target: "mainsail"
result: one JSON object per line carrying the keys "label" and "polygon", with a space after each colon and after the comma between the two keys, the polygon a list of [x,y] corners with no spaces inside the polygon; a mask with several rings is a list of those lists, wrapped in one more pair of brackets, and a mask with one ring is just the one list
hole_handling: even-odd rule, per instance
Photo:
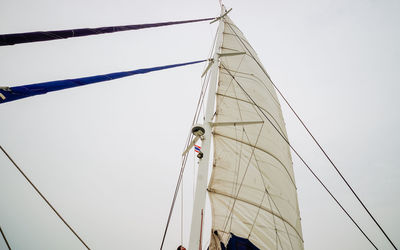
{"label": "mainsail", "polygon": [[212,233],[210,249],[219,249],[221,241],[226,247],[230,238],[236,236],[247,239],[259,249],[304,249],[296,188],[289,146],[282,136],[287,139],[287,135],[280,105],[271,81],[253,49],[242,33],[227,15],[223,19],[224,25],[222,46],[220,51],[219,72],[219,78],[216,96],[216,108],[213,131],[214,147],[214,153],[213,170],[208,188],[212,210]]}

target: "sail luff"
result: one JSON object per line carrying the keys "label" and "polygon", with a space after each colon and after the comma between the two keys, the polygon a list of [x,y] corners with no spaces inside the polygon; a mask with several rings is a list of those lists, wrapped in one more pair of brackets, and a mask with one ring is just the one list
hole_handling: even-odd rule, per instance
{"label": "sail luff", "polygon": [[[225,20],[224,39],[222,53],[235,53],[237,56],[221,57],[220,72],[217,93],[217,99],[215,123],[228,123],[234,121],[240,121],[245,123],[237,125],[215,127],[213,131],[214,141],[214,165],[213,170],[208,188],[211,201],[213,222],[212,226],[213,234],[219,237],[212,237],[212,249],[218,249],[219,244],[215,242],[216,238],[225,245],[232,239],[247,239],[259,249],[303,249],[303,244],[298,203],[290,150],[287,144],[273,128],[277,127],[287,139],[281,108],[274,89],[253,48],[233,22],[227,16]],[[245,124],[249,121],[261,121],[257,124]]]}

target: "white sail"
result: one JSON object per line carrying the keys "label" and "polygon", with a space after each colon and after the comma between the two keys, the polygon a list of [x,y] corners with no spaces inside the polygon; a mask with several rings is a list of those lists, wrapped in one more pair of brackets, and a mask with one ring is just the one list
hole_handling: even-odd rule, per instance
{"label": "white sail", "polygon": [[[212,238],[210,248],[217,248],[219,239],[226,245],[232,233],[237,236],[248,239],[256,246],[261,249],[303,249],[303,244],[296,188],[289,146],[270,123],[270,120],[286,139],[287,135],[279,102],[274,89],[255,52],[242,33],[233,23],[228,16],[224,20],[223,42],[220,54],[219,76],[215,122],[220,125],[213,128],[214,148],[213,170],[208,188],[212,209]],[[229,122],[239,122],[233,125]],[[246,124],[241,122],[251,122]]]}

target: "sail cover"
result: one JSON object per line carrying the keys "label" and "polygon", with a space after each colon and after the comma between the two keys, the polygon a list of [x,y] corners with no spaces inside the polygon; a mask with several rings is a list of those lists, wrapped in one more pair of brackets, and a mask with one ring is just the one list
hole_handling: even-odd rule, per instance
{"label": "sail cover", "polygon": [[[286,139],[287,135],[279,102],[270,79],[260,62],[255,52],[242,33],[229,18],[224,17],[224,28],[219,69],[219,79],[216,100],[216,108],[215,123],[228,126],[214,126],[213,132],[214,140],[214,155],[213,170],[208,188],[212,210],[212,238],[210,248],[220,249],[218,240],[226,246],[233,235],[247,239],[259,249],[303,249],[303,242],[296,188],[289,146],[273,126],[275,126]],[[226,125],[230,122],[252,122],[247,124],[241,123],[234,125]]]}
{"label": "sail cover", "polygon": [[202,18],[204,19],[199,19],[179,21],[165,22],[160,23],[138,24],[134,25],[114,26],[103,27],[95,28],[85,28],[64,30],[48,31],[40,31],[23,33],[9,34],[0,34],[0,46],[14,45],[16,44],[36,42],[71,38],[73,37],[77,37],[95,35],[118,32],[125,31],[134,30],[172,25],[206,21],[214,19],[215,18]]}
{"label": "sail cover", "polygon": [[47,82],[41,83],[37,83],[26,85],[11,87],[4,87],[0,86],[0,104],[17,100],[38,95],[47,94],[45,93],[51,92],[77,87],[100,82],[109,81],[130,76],[138,74],[143,74],[151,72],[156,71],[178,67],[204,62],[207,60],[198,60],[200,61],[195,61],[177,64],[168,65],[149,68],[146,68],[128,71],[118,72],[108,74],[92,76],[80,78],[61,80]]}

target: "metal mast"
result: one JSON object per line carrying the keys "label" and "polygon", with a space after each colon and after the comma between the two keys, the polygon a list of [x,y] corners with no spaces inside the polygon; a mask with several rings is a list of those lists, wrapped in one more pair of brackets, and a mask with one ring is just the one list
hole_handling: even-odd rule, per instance
{"label": "metal mast", "polygon": [[[218,78],[219,59],[218,52],[219,54],[223,42],[222,35],[224,27],[223,18],[220,18],[214,50],[213,57],[213,63],[210,69],[210,80],[206,111],[204,121],[205,134],[202,143],[203,158],[200,159],[197,178],[195,195],[194,200],[189,245],[189,250],[199,250],[201,246],[201,242],[202,238],[201,235],[204,230],[202,230],[203,213],[205,205],[209,163],[212,132],[211,122],[213,118],[215,107],[215,103],[216,89]],[[223,5],[221,7],[221,17],[223,16],[226,11]]]}

